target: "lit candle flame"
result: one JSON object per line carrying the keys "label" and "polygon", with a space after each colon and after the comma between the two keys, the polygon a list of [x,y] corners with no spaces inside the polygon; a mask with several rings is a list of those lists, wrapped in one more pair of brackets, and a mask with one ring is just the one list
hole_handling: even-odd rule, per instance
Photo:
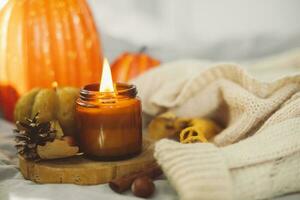
{"label": "lit candle flame", "polygon": [[108,62],[106,58],[104,58],[103,65],[101,80],[100,85],[99,91],[102,93],[111,93],[115,94],[115,91],[112,79],[111,70]]}

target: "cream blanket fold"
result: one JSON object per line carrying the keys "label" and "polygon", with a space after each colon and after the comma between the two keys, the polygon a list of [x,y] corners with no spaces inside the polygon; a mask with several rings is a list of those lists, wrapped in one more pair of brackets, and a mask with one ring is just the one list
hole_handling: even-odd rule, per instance
{"label": "cream blanket fold", "polygon": [[143,108],[146,113],[153,115],[169,110],[180,116],[207,117],[214,119],[224,127],[223,131],[214,138],[213,144],[198,143],[194,144],[182,144],[166,139],[157,142],[155,148],[155,156],[158,162],[162,167],[166,176],[179,195],[180,199],[209,199],[214,200],[223,199],[264,199],[292,192],[300,191],[300,75],[285,77],[268,83],[259,81],[250,76],[245,70],[234,64],[218,64],[206,69],[207,63],[192,62],[188,63],[181,62],[172,66],[159,68],[148,73],[134,81],[138,86],[143,103]]}

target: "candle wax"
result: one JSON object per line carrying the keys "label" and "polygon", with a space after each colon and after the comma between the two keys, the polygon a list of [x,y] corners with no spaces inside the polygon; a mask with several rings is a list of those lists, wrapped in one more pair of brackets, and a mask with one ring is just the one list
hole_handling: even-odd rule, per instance
{"label": "candle wax", "polygon": [[80,147],[83,152],[89,156],[106,159],[121,158],[137,154],[141,151],[142,143],[142,133],[141,110],[141,104],[139,99],[135,98],[125,98],[107,102],[97,99],[90,103],[96,106],[88,107],[76,104],[76,115],[79,134]]}

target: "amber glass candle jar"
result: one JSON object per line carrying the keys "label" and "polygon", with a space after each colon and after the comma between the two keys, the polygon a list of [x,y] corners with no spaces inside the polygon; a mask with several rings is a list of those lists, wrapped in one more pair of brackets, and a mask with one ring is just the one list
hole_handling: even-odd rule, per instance
{"label": "amber glass candle jar", "polygon": [[99,84],[93,84],[87,85],[81,89],[79,97],[76,102],[76,117],[78,129],[78,138],[81,150],[89,157],[94,159],[111,160],[125,159],[133,156],[141,152],[142,146],[142,130],[141,107],[141,103],[137,95],[137,88],[133,85],[117,83],[116,88],[117,94],[113,96],[105,96],[99,92]]}

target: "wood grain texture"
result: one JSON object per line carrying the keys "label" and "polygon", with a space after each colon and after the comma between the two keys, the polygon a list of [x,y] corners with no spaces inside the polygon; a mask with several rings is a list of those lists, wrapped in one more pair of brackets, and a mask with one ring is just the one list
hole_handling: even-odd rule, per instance
{"label": "wood grain texture", "polygon": [[19,164],[20,170],[25,179],[31,180],[38,183],[72,183],[82,185],[90,185],[101,184],[106,183],[115,178],[130,174],[130,173],[141,170],[143,168],[155,162],[153,155],[153,144],[148,140],[144,139],[143,144],[143,149],[142,153],[135,157],[127,160],[109,162],[89,160],[82,156],[77,156],[69,158],[60,159],[54,160],[48,160],[36,162],[32,161],[25,160],[23,157],[19,156]]}

